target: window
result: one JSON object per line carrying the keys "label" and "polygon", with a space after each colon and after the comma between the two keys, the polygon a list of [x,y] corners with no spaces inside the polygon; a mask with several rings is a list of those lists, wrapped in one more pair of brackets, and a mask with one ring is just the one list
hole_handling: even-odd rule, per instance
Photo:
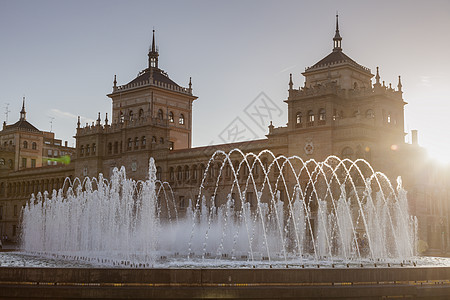
{"label": "window", "polygon": [[26,158],[22,158],[22,166],[24,169],[27,165],[27,159]]}
{"label": "window", "polygon": [[15,218],[18,214],[18,209],[17,205],[14,205],[14,207],[13,211]]}
{"label": "window", "polygon": [[177,167],[177,180],[180,181],[182,180],[183,174],[181,167]]}
{"label": "window", "polygon": [[36,142],[33,142],[32,144],[32,148],[33,150],[37,150],[37,146]]}
{"label": "window", "polygon": [[17,232],[17,225],[12,225],[12,235],[15,236],[16,236]]}
{"label": "window", "polygon": [[152,143],[156,143],[157,141],[156,137],[154,136],[152,136]]}
{"label": "window", "polygon": [[0,161],[0,165],[5,165],[5,159],[1,158]]}
{"label": "window", "polygon": [[36,159],[31,159],[31,167],[34,168],[36,167]]}
{"label": "window", "polygon": [[112,143],[108,143],[108,154],[112,154]]}
{"label": "window", "polygon": [[143,150],[146,146],[146,138],[147,137],[143,136],[141,138],[141,147]]}
{"label": "window", "polygon": [[172,166],[169,170],[169,175],[170,181],[174,181],[174,170]]}
{"label": "window", "polygon": [[4,219],[3,218],[3,206],[0,206],[0,220]]}
{"label": "window", "polygon": [[158,116],[158,119],[162,121],[163,119],[163,112],[160,108],[158,111],[157,118]]}
{"label": "window", "polygon": [[139,138],[137,137],[135,137],[134,142],[134,149],[138,149],[139,147]]}
{"label": "window", "polygon": [[47,150],[47,155],[48,157],[52,157],[53,151],[50,149]]}
{"label": "window", "polygon": [[29,142],[25,141],[23,143],[23,148],[26,149],[28,148],[28,143]]}
{"label": "window", "polygon": [[182,125],[186,124],[185,123],[185,119],[183,114],[180,114],[179,120],[179,124]]}
{"label": "window", "polygon": [[80,155],[83,156],[84,154],[84,148],[83,144],[80,148]]}
{"label": "window", "polygon": [[144,110],[142,109],[140,109],[138,115],[139,118],[143,118],[144,116]]}
{"label": "window", "polygon": [[296,124],[301,124],[302,122],[302,113],[300,112],[299,111],[296,115]]}
{"label": "window", "polygon": [[54,150],[54,153],[53,153],[56,158],[58,155],[58,150]]}
{"label": "window", "polygon": [[117,140],[114,144],[114,153],[117,154],[118,152],[118,144]]}
{"label": "window", "polygon": [[160,144],[164,144],[164,139],[162,136],[160,139]]}
{"label": "window", "polygon": [[122,111],[120,113],[119,122],[122,123],[123,123],[124,119],[124,115]]}
{"label": "window", "polygon": [[326,119],[326,110],[323,108],[319,110],[319,121],[325,121]]}
{"label": "window", "polygon": [[185,166],[184,173],[184,178],[187,182],[189,180],[190,176],[190,171],[188,166]]}
{"label": "window", "polygon": [[8,161],[8,165],[11,169],[13,165],[13,163],[12,159],[9,159]]}
{"label": "window", "polygon": [[179,196],[179,205],[180,209],[184,209],[185,207],[185,201],[184,196]]}
{"label": "window", "polygon": [[157,180],[161,180],[160,181],[162,180],[162,168],[158,166],[157,168],[156,166],[156,176]]}
{"label": "window", "polygon": [[132,148],[132,140],[130,137],[128,140],[127,146],[127,150],[131,150]]}
{"label": "window", "polygon": [[174,115],[172,111],[170,111],[169,114],[169,121],[170,123],[174,123]]}
{"label": "window", "polygon": [[169,142],[169,150],[174,150],[174,142]]}
{"label": "window", "polygon": [[133,112],[131,109],[129,112],[129,120],[132,121],[133,119]]}
{"label": "window", "polygon": [[95,156],[96,152],[96,146],[95,142],[92,146],[92,152]]}
{"label": "window", "polygon": [[313,111],[311,110],[309,111],[308,112],[308,122],[314,122],[315,117]]}
{"label": "window", "polygon": [[86,148],[86,155],[90,155],[90,145],[87,145]]}

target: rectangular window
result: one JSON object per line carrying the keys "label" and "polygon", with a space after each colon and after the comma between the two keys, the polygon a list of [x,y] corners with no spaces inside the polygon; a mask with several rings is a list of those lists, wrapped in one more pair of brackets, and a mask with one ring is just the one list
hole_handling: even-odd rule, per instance
{"label": "rectangular window", "polygon": [[174,150],[174,142],[169,142],[169,150]]}
{"label": "rectangular window", "polygon": [[34,168],[36,167],[36,159],[31,159],[31,167]]}
{"label": "rectangular window", "polygon": [[12,235],[15,236],[16,236],[17,230],[17,226],[15,225],[13,225],[12,230],[13,228],[12,233],[13,231]]}
{"label": "rectangular window", "polygon": [[185,207],[185,201],[184,196],[180,196],[179,199],[179,207],[182,209],[186,208]]}
{"label": "rectangular window", "polygon": [[3,206],[0,206],[0,220],[4,219],[3,218]]}
{"label": "rectangular window", "polygon": [[52,157],[52,153],[53,153],[51,149],[50,148],[47,152],[48,157]]}
{"label": "rectangular window", "polygon": [[14,205],[14,215],[16,218],[18,214],[18,210],[17,205]]}
{"label": "rectangular window", "polygon": [[27,159],[26,158],[22,158],[22,166],[24,169],[27,165]]}
{"label": "rectangular window", "polygon": [[58,155],[58,151],[56,150],[54,150],[54,156],[57,157]]}

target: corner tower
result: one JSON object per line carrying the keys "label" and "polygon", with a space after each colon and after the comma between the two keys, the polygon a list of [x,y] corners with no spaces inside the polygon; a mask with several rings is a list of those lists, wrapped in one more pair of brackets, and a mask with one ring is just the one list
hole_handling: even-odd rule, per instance
{"label": "corner tower", "polygon": [[168,74],[159,67],[159,53],[155,41],[155,31],[153,31],[152,43],[148,53],[148,67],[138,73],[137,77],[123,85],[117,85],[117,77],[114,76],[112,93],[107,95],[112,101],[112,115],[106,115],[104,123],[102,125],[100,113],[96,122],[83,128],[78,126],[76,136],[77,140],[78,160],[76,176],[93,176],[101,172],[108,176],[113,167],[125,166],[128,173],[135,178],[144,179],[147,174],[149,156],[163,158],[170,150],[191,148],[192,134],[192,104],[197,97],[193,95],[191,80],[189,80],[189,88],[182,87],[170,78]]}

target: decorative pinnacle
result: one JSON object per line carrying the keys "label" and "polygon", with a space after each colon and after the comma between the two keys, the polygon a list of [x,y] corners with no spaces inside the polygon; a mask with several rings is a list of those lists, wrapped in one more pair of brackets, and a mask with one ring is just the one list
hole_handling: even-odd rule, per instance
{"label": "decorative pinnacle", "polygon": [[80,116],[78,116],[77,127],[78,128],[80,128]]}
{"label": "decorative pinnacle", "polygon": [[156,52],[155,37],[155,31],[153,28],[153,32],[152,45],[152,52]]}
{"label": "decorative pinnacle", "polygon": [[376,70],[377,70],[375,78],[376,80],[376,84],[379,85],[380,83],[380,81],[379,68],[377,65]]}
{"label": "decorative pinnacle", "polygon": [[292,73],[290,73],[289,89],[290,90],[294,89],[293,88]]}
{"label": "decorative pinnacle", "polygon": [[23,103],[22,108],[20,112],[20,120],[26,120],[25,102],[25,96],[23,96]]}
{"label": "decorative pinnacle", "polygon": [[402,92],[402,88],[401,77],[399,74],[398,79],[399,79],[397,87],[398,87],[398,91],[401,92]]}
{"label": "decorative pinnacle", "polygon": [[114,87],[117,87],[117,84],[116,75],[114,75],[114,82],[113,80]]}
{"label": "decorative pinnacle", "polygon": [[338,18],[338,14],[336,14],[336,30],[335,35],[333,39],[334,45],[333,51],[342,51],[341,45],[342,37],[340,35],[339,31]]}
{"label": "decorative pinnacle", "polygon": [[108,113],[106,113],[105,121],[105,125],[108,125]]}

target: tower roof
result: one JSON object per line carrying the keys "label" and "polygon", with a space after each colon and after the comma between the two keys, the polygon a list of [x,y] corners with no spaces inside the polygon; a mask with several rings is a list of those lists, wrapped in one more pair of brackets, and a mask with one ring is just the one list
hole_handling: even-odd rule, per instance
{"label": "tower roof", "polygon": [[306,69],[305,72],[309,72],[321,69],[344,64],[350,65],[366,73],[371,74],[370,69],[363,66],[359,64],[352,59],[343,52],[341,46],[342,37],[341,37],[339,32],[338,15],[336,15],[336,30],[335,35],[333,39],[334,48],[333,48],[332,52],[312,66]]}
{"label": "tower roof", "polygon": [[151,78],[156,81],[159,82],[176,86],[180,86],[179,85],[169,78],[169,76],[163,71],[159,69],[151,68],[149,68],[145,70],[139,73],[139,74],[135,79],[128,83],[129,84],[133,84],[142,82],[147,81]]}

